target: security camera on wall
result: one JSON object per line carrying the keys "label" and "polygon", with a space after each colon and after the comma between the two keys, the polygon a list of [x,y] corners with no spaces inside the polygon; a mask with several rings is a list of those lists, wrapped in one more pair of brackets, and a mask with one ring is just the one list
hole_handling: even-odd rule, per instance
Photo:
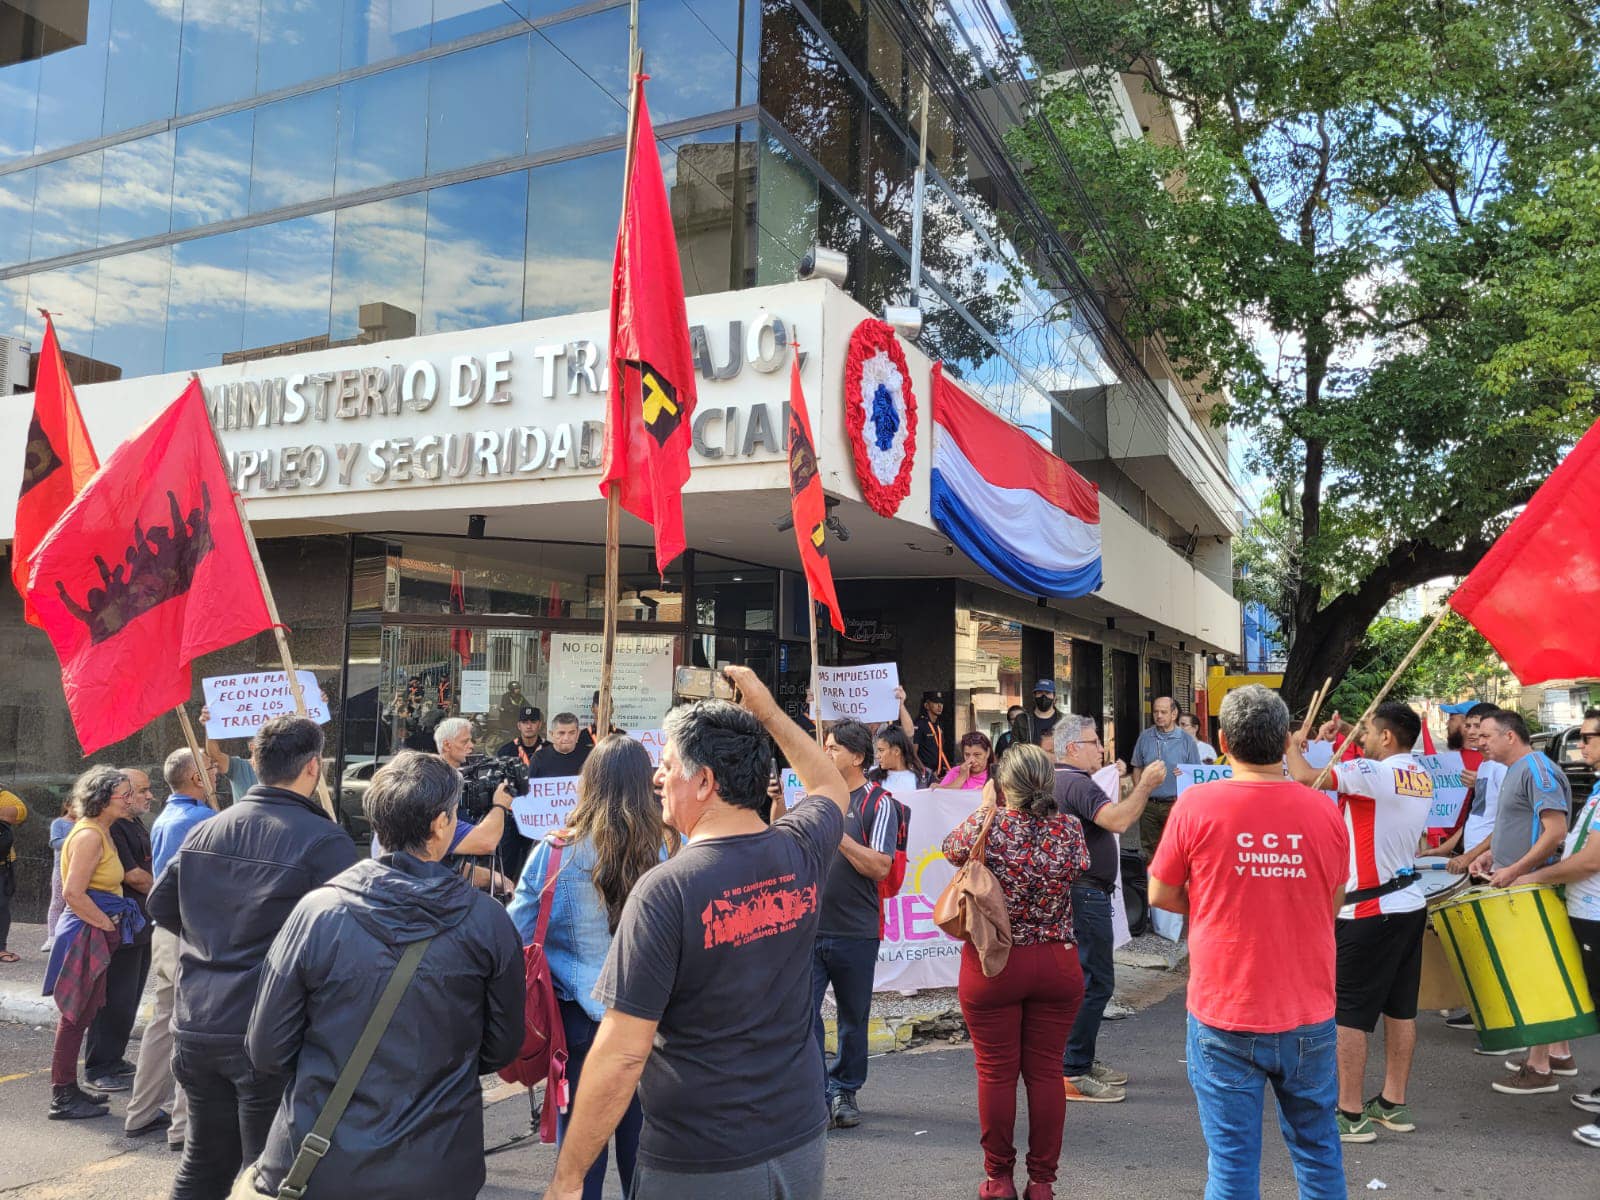
{"label": "security camera on wall", "polygon": [[818,245],[813,245],[801,259],[797,268],[797,278],[802,281],[820,278],[828,280],[843,289],[849,272],[848,258],[845,253]]}

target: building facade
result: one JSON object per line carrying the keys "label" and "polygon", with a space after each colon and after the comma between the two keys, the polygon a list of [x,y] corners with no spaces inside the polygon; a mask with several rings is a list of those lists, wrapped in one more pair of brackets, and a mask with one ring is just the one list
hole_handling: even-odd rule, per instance
{"label": "building facade", "polygon": [[[429,706],[480,717],[486,742],[501,728],[499,701],[511,681],[548,713],[586,708],[600,623],[603,509],[595,486],[604,403],[605,311],[622,176],[628,4],[555,0],[0,0],[0,347],[38,350],[44,308],[52,312],[102,458],[200,374],[299,661],[316,672],[333,702],[331,770],[354,780],[413,731],[406,718]],[[998,729],[1007,707],[1049,676],[1075,709],[1103,717],[1125,756],[1155,694],[1193,703],[1204,653],[1237,653],[1240,621],[1230,588],[1234,510],[1224,437],[1171,372],[1110,336],[1094,296],[1060,269],[1062,250],[1021,205],[989,112],[1014,88],[955,7],[936,8],[938,39],[906,36],[911,5],[866,0],[640,0],[640,35],[702,377],[686,518],[691,551],[659,578],[642,525],[627,526],[622,614],[633,664],[630,721],[659,719],[677,668],[750,661],[798,711],[809,670],[804,592],[789,532],[783,426],[789,352],[798,343],[828,491],[850,538],[832,545],[849,637],[824,642],[827,662],[898,660],[908,690],[951,689],[950,732]],[[976,396],[1100,486],[1106,581],[1095,595],[1064,603],[1011,593],[950,547],[928,515],[929,369],[937,359]],[[928,172],[922,207],[921,333],[904,347],[923,417],[911,495],[892,520],[863,504],[843,426],[843,358],[851,329],[909,296],[924,99]],[[62,703],[55,659],[7,589],[0,597],[0,649],[17,668],[0,701],[0,772],[46,806],[83,764]],[[166,720],[96,758],[149,765],[181,739]],[[199,663],[196,677],[275,665],[265,636]],[[846,285],[793,281],[814,243],[848,256]],[[27,403],[0,403],[0,446],[21,446]],[[16,489],[21,455],[0,455],[0,495]]]}

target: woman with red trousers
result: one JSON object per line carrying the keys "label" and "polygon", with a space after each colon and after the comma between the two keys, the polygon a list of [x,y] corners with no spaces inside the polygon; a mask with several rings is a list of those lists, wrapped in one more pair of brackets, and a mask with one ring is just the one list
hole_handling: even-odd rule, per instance
{"label": "woman with red trousers", "polygon": [[[1089,867],[1089,854],[1078,819],[1058,812],[1054,796],[1054,765],[1039,746],[1016,745],[996,764],[996,800],[1000,805],[989,832],[983,860],[1004,891],[1013,942],[1004,970],[992,978],[984,976],[978,955],[969,942],[963,949],[958,995],[975,1051],[978,1084],[978,1108],[986,1177],[978,1192],[980,1200],[1012,1200],[1018,1194],[1014,1185],[1016,1088],[1019,1073],[1025,1082],[1029,1112],[1028,1181],[1024,1200],[1053,1200],[1067,1105],[1059,1066],[1084,990],[1072,923],[1071,881]],[[957,867],[967,862],[989,810],[986,804],[956,828],[943,843],[944,856]]]}

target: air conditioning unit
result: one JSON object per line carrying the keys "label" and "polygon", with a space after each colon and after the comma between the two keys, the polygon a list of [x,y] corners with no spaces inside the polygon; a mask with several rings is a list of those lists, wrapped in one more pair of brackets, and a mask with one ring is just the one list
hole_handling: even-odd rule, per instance
{"label": "air conditioning unit", "polygon": [[0,397],[8,397],[18,392],[27,390],[29,385],[29,370],[31,358],[31,345],[16,338],[0,335]]}

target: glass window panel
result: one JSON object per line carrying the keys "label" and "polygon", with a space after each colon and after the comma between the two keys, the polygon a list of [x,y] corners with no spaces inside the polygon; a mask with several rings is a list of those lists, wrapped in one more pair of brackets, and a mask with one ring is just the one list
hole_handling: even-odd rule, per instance
{"label": "glass window panel", "polygon": [[529,102],[530,153],[626,132],[628,20],[626,8],[617,8],[546,28],[533,38],[532,79]]}
{"label": "glass window panel", "polygon": [[814,175],[790,155],[775,138],[768,137],[763,140],[757,179],[757,256],[755,286],[784,283],[793,280],[800,259],[816,240],[819,206],[817,181]]}
{"label": "glass window panel", "polygon": [[31,169],[0,176],[0,266],[12,266],[28,261],[33,212],[36,171]]}
{"label": "glass window panel", "polygon": [[350,82],[341,87],[335,192],[340,195],[420,176],[424,173],[429,72],[428,64],[416,64]]}
{"label": "glass window panel", "polygon": [[0,163],[33,153],[35,139],[40,59],[0,67]]}
{"label": "glass window panel", "polygon": [[85,39],[82,45],[45,55],[40,61],[37,119],[34,147],[36,152],[44,152],[100,136],[103,117],[111,4],[88,4],[88,19]]}
{"label": "glass window panel", "polygon": [[181,29],[180,6],[167,0],[117,0],[112,7],[110,38],[107,64],[104,133],[114,133],[173,115],[175,109]]}
{"label": "glass window panel", "polygon": [[98,263],[90,262],[32,275],[30,279],[25,337],[36,350],[43,343],[44,320],[39,310],[44,309],[51,313],[61,345],[66,350],[83,353],[92,348],[94,325]]}
{"label": "glass window panel", "polygon": [[526,153],[529,52],[528,37],[517,37],[437,59],[432,63],[428,141],[428,172],[432,174]]}
{"label": "glass window panel", "polygon": [[513,7],[520,7],[520,2],[509,6],[499,0],[433,0],[432,27],[432,44],[437,45],[477,33],[517,23],[518,13],[512,11]]}
{"label": "glass window panel", "polygon": [[245,288],[250,230],[238,231],[178,244],[172,247],[172,271],[164,370],[194,370],[219,364],[223,355],[240,349],[242,342]]}
{"label": "glass window panel", "polygon": [[327,338],[331,286],[334,214],[324,213],[258,227],[250,231],[248,270],[246,286],[243,344],[247,352],[268,349],[276,353],[289,352],[287,344]]}
{"label": "glass window panel", "polygon": [[164,366],[164,349],[172,248],[160,247],[149,250],[104,258],[100,263],[93,349],[93,358],[120,368],[122,378],[160,373]]}
{"label": "glass window panel", "polygon": [[99,244],[103,246],[167,232],[170,227],[174,162],[174,134],[170,131],[107,148],[104,152],[103,192],[112,198],[100,211]]}
{"label": "glass window panel", "polygon": [[0,281],[0,336],[22,338],[26,336],[26,317],[29,280],[27,276],[18,276]]}
{"label": "glass window panel", "polygon": [[334,73],[339,69],[341,28],[343,16],[339,3],[325,0],[261,0],[257,92],[267,92]]}
{"label": "glass window panel", "polygon": [[427,333],[508,323],[521,320],[524,247],[527,234],[528,174],[515,172],[433,190],[429,193],[422,322],[420,332]]}
{"label": "glass window panel", "polygon": [[789,3],[767,5],[764,10],[761,55],[762,103],[780,126],[836,180],[853,191],[860,160],[855,148],[865,102],[829,46]]}
{"label": "glass window panel", "polygon": [[753,631],[776,632],[778,609],[778,571],[697,553],[695,560],[695,620],[698,625]]}
{"label": "glass window panel", "polygon": [[[651,76],[647,89],[652,120],[657,124],[732,108],[738,101],[753,102],[756,95],[754,74],[740,75],[736,53],[740,0],[644,0],[640,9],[640,40],[648,48],[647,73]],[[746,43],[757,15],[746,6]],[[757,61],[753,55],[747,60],[752,68]]]}
{"label": "glass window panel", "polygon": [[705,294],[744,287],[747,266],[754,262],[752,213],[756,202],[754,167],[756,148],[751,127],[712,130],[673,139],[659,148],[675,227],[686,296]]}
{"label": "glass window panel", "polygon": [[334,341],[353,339],[360,334],[360,309],[363,305],[385,303],[413,317],[410,331],[391,331],[388,336],[408,336],[415,332],[415,318],[422,309],[422,279],[427,197],[423,193],[342,209],[336,215],[330,333]]}
{"label": "glass window panel", "polygon": [[37,261],[95,246],[101,195],[102,152],[96,151],[37,167],[37,196],[29,259]]}
{"label": "glass window panel", "polygon": [[524,320],[607,307],[620,206],[623,154],[620,150],[534,168],[530,173],[528,231],[524,296]]}
{"label": "glass window panel", "polygon": [[259,107],[256,112],[251,173],[250,210],[256,212],[326,197],[332,193],[337,112],[337,89],[328,88]]}
{"label": "glass window panel", "polygon": [[176,138],[172,215],[173,231],[243,217],[248,209],[254,113],[247,110],[177,129]]}
{"label": "glass window panel", "polygon": [[178,114],[193,113],[253,95],[256,85],[257,39],[261,0],[184,0],[178,85]]}
{"label": "glass window panel", "polygon": [[427,48],[430,36],[431,0],[344,0],[341,64],[346,69],[380,62]]}

